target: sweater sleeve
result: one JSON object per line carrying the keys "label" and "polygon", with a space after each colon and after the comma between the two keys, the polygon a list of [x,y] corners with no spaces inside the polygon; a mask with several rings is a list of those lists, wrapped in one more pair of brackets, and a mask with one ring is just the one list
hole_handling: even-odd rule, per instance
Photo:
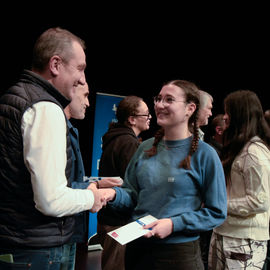
{"label": "sweater sleeve", "polygon": [[227,197],[225,180],[223,168],[219,158],[215,150],[211,148],[204,152],[199,158],[197,163],[193,161],[192,170],[196,172],[196,167],[199,168],[200,176],[198,176],[201,182],[199,189],[201,190],[201,205],[198,209],[185,211],[179,215],[171,217],[174,225],[174,230],[175,232],[179,231],[188,233],[206,231],[210,230],[222,224],[227,216]]}

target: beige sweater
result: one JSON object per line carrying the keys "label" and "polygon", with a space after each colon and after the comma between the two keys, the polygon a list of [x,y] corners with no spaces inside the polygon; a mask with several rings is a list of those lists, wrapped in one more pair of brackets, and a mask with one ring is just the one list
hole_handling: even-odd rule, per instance
{"label": "beige sweater", "polygon": [[232,165],[231,176],[231,184],[227,188],[228,216],[224,223],[220,226],[214,229],[215,232],[222,235],[231,237],[258,240],[269,240],[269,227],[270,205],[270,152],[264,144],[260,141],[259,137],[253,137],[249,143],[247,143],[239,155],[235,159]]}

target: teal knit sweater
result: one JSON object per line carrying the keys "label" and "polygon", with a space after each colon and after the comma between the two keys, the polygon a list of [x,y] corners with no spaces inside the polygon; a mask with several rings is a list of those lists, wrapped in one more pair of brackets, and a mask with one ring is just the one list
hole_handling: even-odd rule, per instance
{"label": "teal knit sweater", "polygon": [[223,223],[226,217],[227,211],[227,202],[225,180],[222,165],[216,151],[208,144],[200,140],[197,151],[192,155],[191,164],[191,169],[187,170],[179,167],[180,162],[186,157],[189,151],[192,137],[186,139],[174,141],[163,141],[159,142],[156,156],[148,157],[145,151],[151,148],[153,143],[153,138],[147,140],[142,143],[134,155],[129,164],[126,171],[124,184],[122,188],[115,188],[116,192],[116,197],[114,201],[109,204],[113,207],[125,211],[132,212],[132,216],[134,220],[149,214],[159,219],[166,218],[171,218],[173,222],[173,233],[164,239],[155,239],[154,241],[169,243],[178,243],[192,241],[198,239],[200,232],[210,230]]}

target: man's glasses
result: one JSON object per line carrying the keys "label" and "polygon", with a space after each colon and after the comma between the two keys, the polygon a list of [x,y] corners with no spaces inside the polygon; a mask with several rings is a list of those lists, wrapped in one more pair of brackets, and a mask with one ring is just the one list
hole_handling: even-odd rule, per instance
{"label": "man's glasses", "polygon": [[155,96],[154,99],[154,105],[158,104],[158,103],[162,102],[164,106],[168,106],[174,103],[175,102],[184,102],[184,103],[187,101],[181,100],[177,100],[170,96],[165,96],[163,99],[162,96]]}

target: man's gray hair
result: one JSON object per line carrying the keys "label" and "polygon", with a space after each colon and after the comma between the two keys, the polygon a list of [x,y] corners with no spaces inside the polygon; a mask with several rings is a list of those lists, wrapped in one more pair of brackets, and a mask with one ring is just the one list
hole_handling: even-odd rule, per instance
{"label": "man's gray hair", "polygon": [[213,97],[208,93],[202,90],[199,90],[200,107],[200,109],[205,108],[207,106],[209,98],[210,99],[212,103],[213,101]]}

